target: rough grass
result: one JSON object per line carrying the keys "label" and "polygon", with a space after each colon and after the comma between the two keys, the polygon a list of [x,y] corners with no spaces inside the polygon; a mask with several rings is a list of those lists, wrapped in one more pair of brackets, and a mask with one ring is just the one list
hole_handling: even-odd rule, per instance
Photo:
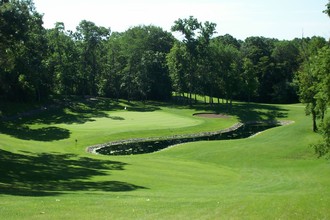
{"label": "rough grass", "polygon": [[[4,219],[249,219],[329,219],[330,191],[329,162],[315,157],[309,145],[320,137],[311,132],[311,120],[304,115],[303,105],[267,105],[235,103],[231,119],[209,119],[192,117],[193,113],[202,111],[224,113],[224,106],[212,107],[198,105],[191,108],[160,103],[149,104],[116,102],[107,100],[100,100],[96,102],[81,102],[25,119],[1,124],[0,145],[0,217]],[[90,155],[85,152],[85,147],[89,145],[126,138],[170,135],[176,133],[192,133],[200,131],[210,131],[228,127],[238,121],[268,119],[295,120],[294,124],[270,129],[252,138],[227,141],[199,142],[179,145],[156,153],[131,156],[112,156]],[[128,106],[126,112],[122,106]]]}

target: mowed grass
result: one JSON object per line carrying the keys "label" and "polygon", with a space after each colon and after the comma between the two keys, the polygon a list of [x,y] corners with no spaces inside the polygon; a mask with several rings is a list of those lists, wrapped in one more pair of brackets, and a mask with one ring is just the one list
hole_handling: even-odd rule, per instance
{"label": "mowed grass", "polygon": [[[330,161],[316,158],[310,145],[318,140],[319,136],[311,132],[311,119],[304,115],[303,105],[270,105],[235,103],[231,119],[212,119],[196,118],[191,115],[196,112],[225,112],[225,106],[210,107],[205,105],[187,107],[161,103],[136,104],[124,109],[127,103],[120,102],[115,105],[98,105],[87,103],[77,103],[73,106],[50,111],[27,119],[3,123],[1,127],[0,144],[0,217],[4,219],[170,219],[329,219],[330,193]],[[87,146],[119,139],[170,135],[222,129],[230,126],[239,121],[256,120],[263,119],[294,120],[294,124],[270,129],[252,138],[236,140],[189,143],[175,146],[153,154],[123,156],[90,155],[84,151]],[[21,129],[26,129],[25,136]]]}

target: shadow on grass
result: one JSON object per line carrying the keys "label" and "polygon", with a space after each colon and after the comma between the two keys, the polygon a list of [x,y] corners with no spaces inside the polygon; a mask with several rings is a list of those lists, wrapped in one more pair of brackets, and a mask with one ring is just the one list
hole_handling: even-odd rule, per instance
{"label": "shadow on grass", "polygon": [[288,114],[288,110],[277,106],[264,104],[253,103],[247,104],[249,103],[234,103],[229,111],[227,106],[224,104],[215,104],[212,106],[204,104],[198,104],[191,107],[197,110],[195,111],[207,111],[211,112],[228,114],[230,115],[237,116],[241,122],[252,121],[271,120],[277,120],[282,118],[286,118]]}
{"label": "shadow on grass", "polygon": [[46,107],[35,109],[18,114],[9,116],[3,116],[2,121],[6,122],[8,121],[12,121],[31,124],[37,123],[48,124],[56,124],[60,123],[69,124],[82,124],[87,122],[91,122],[95,120],[94,118],[109,118],[115,120],[125,120],[117,116],[110,115],[106,112],[110,111],[125,110],[129,111],[148,112],[155,111],[161,109],[153,103],[145,102],[136,102],[132,101],[130,102],[123,100],[116,101],[116,100],[104,98],[87,98],[85,99],[69,100],[65,100],[53,105]]}
{"label": "shadow on grass", "polygon": [[124,182],[116,181],[91,181],[92,178],[98,176],[107,176],[111,170],[124,170],[125,163],[107,160],[103,161],[85,157],[78,157],[72,154],[48,154],[44,153],[40,154],[33,154],[29,152],[21,152],[25,154],[15,154],[4,150],[0,150],[0,194],[26,196],[51,196],[74,191],[99,191],[110,192],[131,191],[139,189],[147,189],[147,188]]}
{"label": "shadow on grass", "polygon": [[145,112],[151,112],[155,111],[160,110],[160,109],[156,103],[151,101],[141,102],[130,102],[122,100],[121,103],[122,103],[127,107],[127,111]]}
{"label": "shadow on grass", "polygon": [[53,126],[49,127],[45,127],[36,129],[32,129],[27,126],[18,124],[8,123],[0,123],[0,133],[3,133],[19,139],[26,140],[47,141],[52,141],[65,139],[69,138],[71,133],[69,130]]}
{"label": "shadow on grass", "polygon": [[[63,101],[59,104],[27,111],[16,115],[0,118],[0,133],[6,134],[24,140],[49,141],[60,140],[69,138],[71,134],[69,130],[57,127],[51,125],[61,124],[83,124],[87,122],[95,121],[95,118],[108,118],[112,120],[125,120],[125,118],[114,115],[108,113],[108,111],[123,110],[131,111],[148,112],[161,109],[152,103],[133,102],[123,101],[124,100],[119,101],[103,98],[85,98],[87,99],[67,100]],[[28,125],[41,124],[47,125],[44,128],[32,129]]]}

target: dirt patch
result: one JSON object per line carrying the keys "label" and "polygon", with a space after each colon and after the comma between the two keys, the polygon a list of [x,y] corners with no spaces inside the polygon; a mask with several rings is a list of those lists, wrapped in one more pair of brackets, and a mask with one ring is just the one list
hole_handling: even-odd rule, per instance
{"label": "dirt patch", "polygon": [[207,118],[230,118],[231,116],[223,114],[211,113],[197,113],[193,114],[193,116]]}

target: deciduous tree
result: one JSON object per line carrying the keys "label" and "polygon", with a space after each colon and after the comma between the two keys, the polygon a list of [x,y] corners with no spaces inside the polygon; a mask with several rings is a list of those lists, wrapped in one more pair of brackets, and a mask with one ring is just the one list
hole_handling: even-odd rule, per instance
{"label": "deciduous tree", "polygon": [[311,61],[311,65],[312,73],[316,78],[316,82],[313,86],[316,93],[314,97],[315,101],[314,111],[315,111],[317,115],[321,118],[321,133],[323,137],[323,141],[313,146],[315,150],[319,157],[326,155],[330,156],[330,117],[327,117],[324,121],[325,113],[327,110],[330,103],[330,46],[326,46],[318,51],[317,56],[313,57]]}
{"label": "deciduous tree", "polygon": [[47,50],[46,47],[45,30],[42,26],[43,22],[42,17],[35,9],[32,1],[26,0],[22,0],[20,1],[2,1],[0,5],[0,96],[13,100],[40,100],[46,97],[48,93],[50,85],[49,86],[47,74],[44,70],[44,65],[43,61]]}
{"label": "deciduous tree", "polygon": [[180,32],[182,33],[184,38],[183,41],[184,44],[187,49],[186,58],[188,61],[185,73],[187,76],[187,87],[189,95],[190,100],[192,100],[192,93],[197,92],[196,90],[198,81],[197,76],[198,49],[198,37],[196,36],[201,28],[201,24],[197,19],[192,16],[191,16],[187,19],[179,19],[174,22],[174,24],[171,29],[174,32]]}
{"label": "deciduous tree", "polygon": [[102,64],[100,61],[100,57],[103,55],[102,50],[104,42],[109,38],[110,34],[110,28],[100,27],[96,26],[95,23],[88,21],[84,20],[80,22],[78,28],[77,26],[76,38],[80,43],[81,56],[83,79],[83,87],[80,88],[83,89],[83,94],[93,95],[97,95],[97,83],[96,81],[101,70],[100,68]]}

